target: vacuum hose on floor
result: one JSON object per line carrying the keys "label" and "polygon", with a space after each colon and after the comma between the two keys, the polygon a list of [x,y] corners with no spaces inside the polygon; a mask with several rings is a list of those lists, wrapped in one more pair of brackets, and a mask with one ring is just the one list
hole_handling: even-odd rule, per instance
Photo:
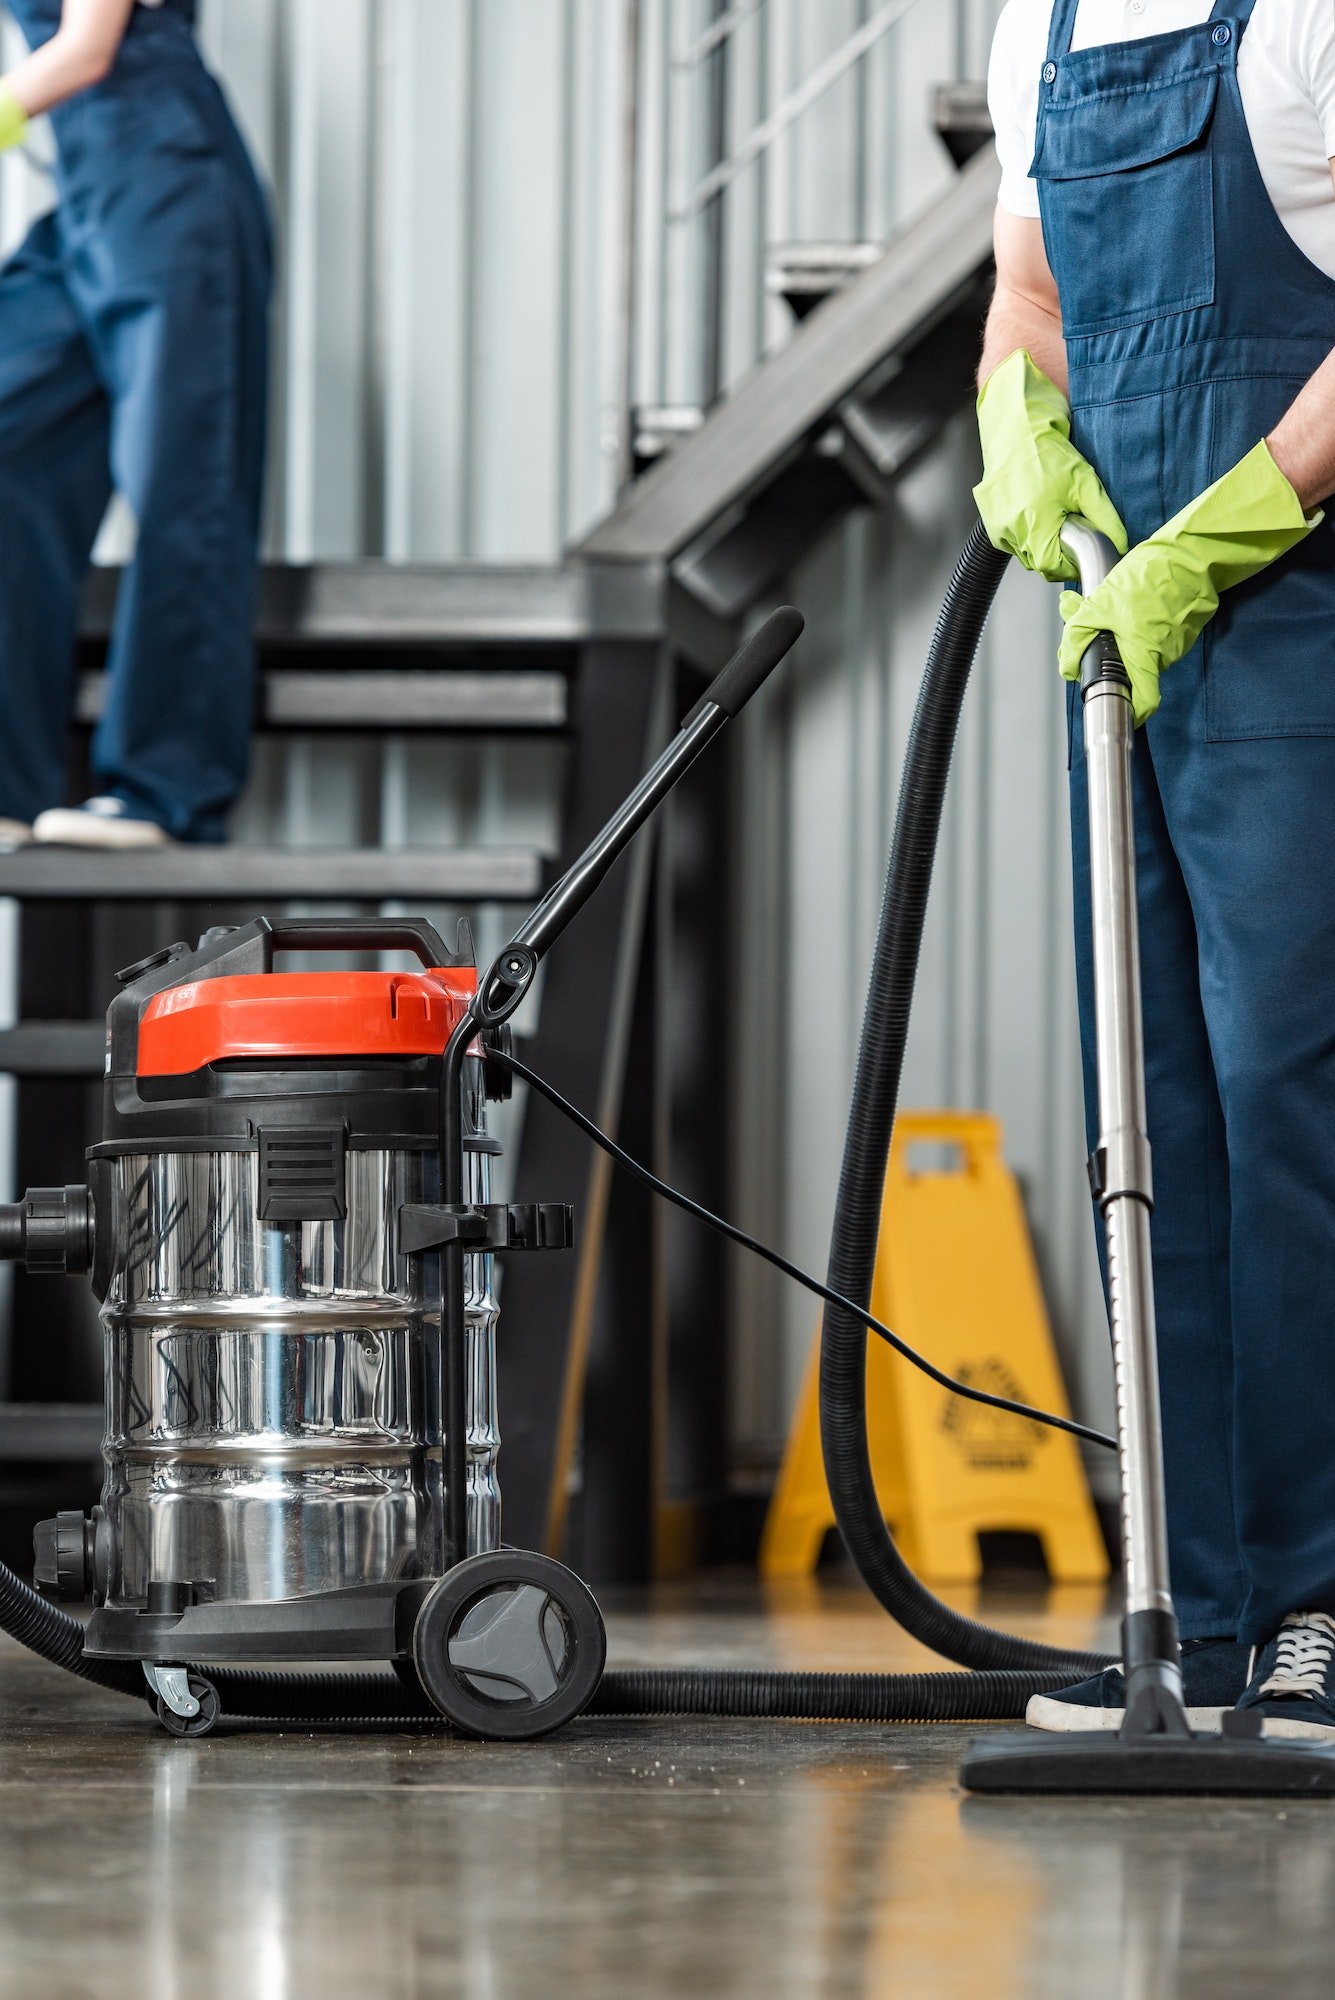
{"label": "vacuum hose on floor", "polygon": [[[699,1715],[871,1721],[978,1721],[1022,1716],[1028,1698],[1107,1665],[1101,1656],[1064,1652],[993,1629],[955,1613],[924,1587],[904,1563],[884,1522],[873,1482],[866,1435],[865,1379],[867,1328],[857,1316],[830,1305],[825,1312],[821,1342],[820,1407],[824,1463],[837,1523],[857,1568],[877,1599],[912,1637],[970,1672],[883,1675],[722,1670],[613,1670],[605,1676],[589,1712],[622,1715]],[[877,1251],[882,1195],[941,813],[957,724],[979,638],[1007,563],[976,524],[955,567],[932,642],[910,738],[859,1052],[828,1269],[830,1287],[868,1306]],[[203,1669],[217,1688],[224,1713],[345,1726],[443,1721],[423,1693],[392,1674],[293,1674]],[[147,1697],[150,1692],[138,1666],[86,1657],[80,1624],[0,1564],[0,1628],[51,1662],[106,1688]]]}

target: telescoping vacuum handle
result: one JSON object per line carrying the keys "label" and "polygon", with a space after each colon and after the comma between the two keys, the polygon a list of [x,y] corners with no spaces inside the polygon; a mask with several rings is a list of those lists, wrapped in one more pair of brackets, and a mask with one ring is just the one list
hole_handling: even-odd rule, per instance
{"label": "telescoping vacuum handle", "polygon": [[714,737],[736,716],[797,641],[805,622],[795,607],[783,606],[773,611],[715,678],[682,722],[677,733],[635,789],[582,854],[540,902],[482,978],[471,1014],[480,1027],[495,1027],[511,1015],[531,983],[539,960],[596,890],[618,857]]}
{"label": "telescoping vacuum handle", "polygon": [[[1090,1164],[1091,1185],[1103,1215],[1107,1249],[1109,1307],[1116,1383],[1126,1601],[1123,1640],[1127,1682],[1127,1734],[1185,1733],[1177,1631],[1170,1590],[1150,1231],[1153,1196],[1147,1120],[1136,887],[1132,769],[1135,729],[1130,684],[1113,635],[1103,632],[1091,643],[1082,662],[1083,735],[1087,773],[1099,1119],[1099,1140]],[[1062,543],[1077,565],[1082,592],[1089,595],[1118,559],[1113,545],[1082,521],[1071,520],[1062,531]]]}

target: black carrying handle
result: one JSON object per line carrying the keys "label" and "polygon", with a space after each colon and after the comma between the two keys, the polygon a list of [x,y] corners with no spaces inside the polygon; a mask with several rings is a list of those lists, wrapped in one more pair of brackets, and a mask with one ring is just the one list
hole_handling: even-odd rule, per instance
{"label": "black carrying handle", "polygon": [[457,962],[434,927],[424,919],[408,917],[378,918],[288,918],[271,921],[268,943],[270,955],[282,950],[351,951],[377,951],[400,950],[413,952],[425,967],[450,967]]}

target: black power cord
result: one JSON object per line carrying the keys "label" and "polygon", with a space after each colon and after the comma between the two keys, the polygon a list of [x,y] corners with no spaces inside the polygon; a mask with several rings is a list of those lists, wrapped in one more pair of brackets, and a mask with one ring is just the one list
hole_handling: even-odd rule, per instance
{"label": "black power cord", "polygon": [[718,1216],[668,1184],[623,1149],[560,1092],[515,1055],[491,1048],[487,1054],[533,1087],[635,1179],[712,1230],[764,1260],[822,1300],[856,1316],[893,1349],[941,1387],[962,1398],[1067,1433],[1114,1451],[1117,1447],[1114,1438],[1076,1421],[988,1392],[953,1378],[930,1362],[890,1328],[738,1226]]}

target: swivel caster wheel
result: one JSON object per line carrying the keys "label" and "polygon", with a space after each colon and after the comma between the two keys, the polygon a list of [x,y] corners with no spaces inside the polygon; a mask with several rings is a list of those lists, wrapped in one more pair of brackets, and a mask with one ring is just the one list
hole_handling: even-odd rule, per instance
{"label": "swivel caster wheel", "polygon": [[585,1709],[601,1681],[606,1655],[606,1633],[601,1613],[588,1587],[564,1565],[537,1553],[503,1549],[468,1558],[437,1582],[418,1614],[413,1635],[414,1661],[421,1684],[434,1704],[458,1731],[480,1738],[520,1740],[540,1737],[562,1727]]}
{"label": "swivel caster wheel", "polygon": [[158,1722],[175,1737],[195,1739],[209,1735],[217,1722],[221,1709],[220,1697],[214,1684],[198,1674],[188,1673],[183,1669],[157,1668],[151,1672],[146,1668],[146,1674],[155,1693],[155,1703]]}

